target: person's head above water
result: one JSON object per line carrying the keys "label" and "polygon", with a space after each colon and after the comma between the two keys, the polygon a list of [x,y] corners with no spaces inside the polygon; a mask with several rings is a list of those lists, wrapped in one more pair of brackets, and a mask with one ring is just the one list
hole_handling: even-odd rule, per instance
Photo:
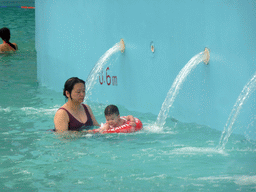
{"label": "person's head above water", "polygon": [[75,84],[80,83],[82,83],[85,87],[85,81],[83,81],[83,80],[76,77],[72,77],[70,78],[66,81],[64,87],[63,94],[68,100],[67,94],[66,96],[66,91],[70,94],[70,98],[72,99],[71,97],[71,93],[75,85]]}
{"label": "person's head above water", "polygon": [[8,28],[4,27],[5,28],[1,28],[0,31],[0,36],[4,42],[5,42],[11,46],[15,51],[16,49],[16,47],[11,43],[10,42],[10,30]]}
{"label": "person's head above water", "polygon": [[3,40],[7,42],[9,42],[10,38],[10,30],[8,28],[4,27],[5,28],[1,28],[0,31],[0,36],[2,39]]}
{"label": "person's head above water", "polygon": [[117,107],[118,106],[112,105],[110,105],[106,107],[104,112],[105,114],[105,116],[109,116],[114,114],[118,116],[119,115],[119,111]]}

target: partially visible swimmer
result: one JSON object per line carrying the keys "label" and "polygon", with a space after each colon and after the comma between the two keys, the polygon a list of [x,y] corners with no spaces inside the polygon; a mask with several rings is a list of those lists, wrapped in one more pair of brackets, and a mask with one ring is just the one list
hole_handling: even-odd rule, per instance
{"label": "partially visible swimmer", "polygon": [[8,28],[4,27],[5,28],[1,28],[0,31],[0,37],[2,38],[3,42],[4,43],[0,44],[0,53],[8,52],[13,51],[19,50],[18,49],[18,47],[16,43],[11,43],[10,40],[10,30]]}

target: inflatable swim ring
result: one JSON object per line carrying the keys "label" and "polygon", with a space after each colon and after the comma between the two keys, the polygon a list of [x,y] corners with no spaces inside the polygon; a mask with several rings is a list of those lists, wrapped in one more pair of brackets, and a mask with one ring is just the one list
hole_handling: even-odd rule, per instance
{"label": "inflatable swim ring", "polygon": [[[130,121],[127,121],[126,124],[122,125],[121,126],[110,129],[107,130],[103,132],[103,134],[110,133],[130,133],[138,131],[142,129],[143,125],[141,121],[137,118],[135,118],[136,127],[135,128],[129,125]],[[98,133],[100,131],[97,129],[93,129],[94,133]]]}

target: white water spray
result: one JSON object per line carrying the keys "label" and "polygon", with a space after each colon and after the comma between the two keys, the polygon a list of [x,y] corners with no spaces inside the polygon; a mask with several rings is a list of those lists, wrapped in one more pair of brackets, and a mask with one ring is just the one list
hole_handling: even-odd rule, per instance
{"label": "white water spray", "polygon": [[92,93],[91,92],[91,91],[93,87],[96,83],[96,79],[97,79],[99,73],[104,66],[105,64],[113,54],[121,50],[122,53],[124,50],[124,43],[122,39],[121,41],[117,43],[111,48],[102,55],[91,71],[88,77],[87,76],[86,85],[86,93],[85,102]]}
{"label": "white water spray", "polygon": [[228,141],[228,140],[234,129],[233,130],[233,126],[239,114],[242,107],[245,102],[256,89],[256,73],[255,73],[251,80],[245,85],[236,102],[233,108],[229,117],[222,133],[219,144],[218,149],[223,150],[225,149],[225,146]]}
{"label": "white water spray", "polygon": [[172,85],[162,105],[161,109],[157,118],[156,125],[157,126],[161,128],[163,128],[164,125],[170,109],[183,84],[187,77],[192,71],[192,70],[196,68],[197,65],[203,61],[207,64],[208,63],[209,59],[209,52],[207,48],[205,51],[198,54],[193,57],[182,69],[177,76]]}

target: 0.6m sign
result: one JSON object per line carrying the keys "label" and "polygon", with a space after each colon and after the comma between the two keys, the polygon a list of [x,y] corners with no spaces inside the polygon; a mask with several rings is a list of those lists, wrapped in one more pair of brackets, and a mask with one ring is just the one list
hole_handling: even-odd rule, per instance
{"label": "0.6m sign", "polygon": [[[102,69],[101,72],[99,76],[99,83],[102,85],[106,83],[107,85],[111,85],[112,84],[113,86],[117,86],[117,76],[110,76],[108,73],[109,67],[107,67],[106,70],[106,72],[104,73]],[[105,74],[105,76],[103,75]]]}

